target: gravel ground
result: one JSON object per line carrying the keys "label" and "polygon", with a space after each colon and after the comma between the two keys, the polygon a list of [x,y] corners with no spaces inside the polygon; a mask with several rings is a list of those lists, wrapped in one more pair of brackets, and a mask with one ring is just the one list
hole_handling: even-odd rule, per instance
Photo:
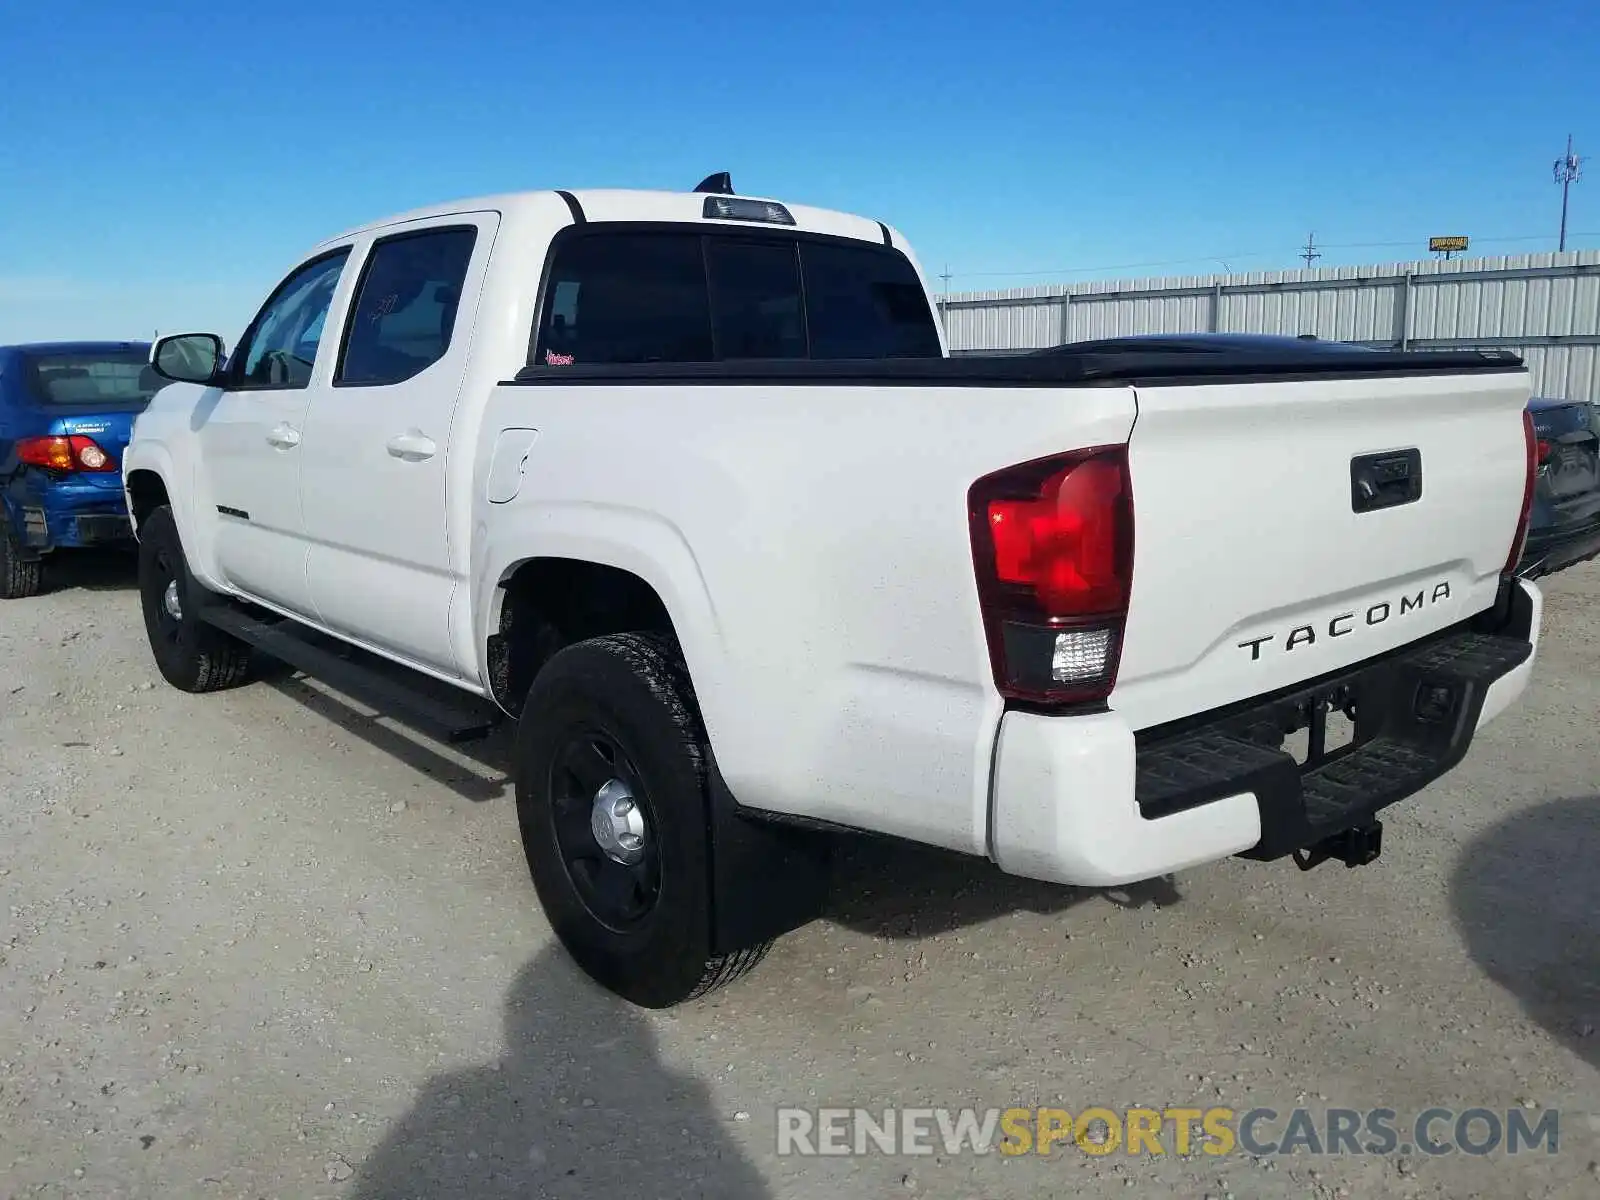
{"label": "gravel ground", "polygon": [[[861,845],[846,859],[846,892],[826,918],[781,942],[757,973],[705,1003],[655,1015],[626,1008],[587,984],[553,943],[526,876],[506,786],[503,738],[462,758],[286,674],[222,696],[188,697],[161,684],[148,655],[125,562],[71,563],[53,594],[0,608],[0,1195],[111,1197],[800,1197],[1008,1197],[1170,1194],[1186,1197],[1600,1197],[1600,737],[1600,563],[1548,580],[1546,640],[1531,693],[1481,737],[1464,766],[1388,818],[1384,859],[1361,871],[1231,861],[1113,894],[1048,888],[1005,878],[983,864],[910,848]],[[1068,1144],[1050,1156],[778,1157],[775,1108],[782,1105],[1177,1106],[1394,1108],[1402,1128],[1426,1107],[1559,1109],[1558,1153],[1289,1157],[1234,1155],[1091,1156]]]}

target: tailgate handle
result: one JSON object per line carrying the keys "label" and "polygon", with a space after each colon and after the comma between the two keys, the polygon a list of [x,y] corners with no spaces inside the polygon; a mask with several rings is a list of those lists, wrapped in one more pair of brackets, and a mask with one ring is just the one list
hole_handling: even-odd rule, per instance
{"label": "tailgate handle", "polygon": [[1351,501],[1353,513],[1363,513],[1418,501],[1422,494],[1422,473],[1420,450],[1413,448],[1400,451],[1392,451],[1358,456],[1351,459]]}

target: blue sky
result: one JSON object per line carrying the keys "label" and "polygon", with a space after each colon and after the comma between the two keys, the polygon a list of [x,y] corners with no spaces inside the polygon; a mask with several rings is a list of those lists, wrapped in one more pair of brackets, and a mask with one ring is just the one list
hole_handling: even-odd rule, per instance
{"label": "blue sky", "polygon": [[346,226],[425,203],[514,188],[605,186],[690,187],[709,171],[730,169],[738,190],[859,212],[895,223],[913,240],[931,276],[949,266],[954,291],[1078,279],[1289,267],[1312,229],[1329,265],[1422,257],[1427,235],[1467,233],[1486,254],[1554,250],[1560,198],[1549,171],[1569,129],[1595,158],[1593,178],[1574,186],[1570,245],[1600,245],[1600,3],[1553,0],[1530,7],[1479,0],[1074,4],[816,0],[791,6],[735,0],[697,4],[321,3],[307,6],[10,0],[0,53],[0,337],[148,336],[153,329],[212,328],[232,342],[264,294],[309,244]]}

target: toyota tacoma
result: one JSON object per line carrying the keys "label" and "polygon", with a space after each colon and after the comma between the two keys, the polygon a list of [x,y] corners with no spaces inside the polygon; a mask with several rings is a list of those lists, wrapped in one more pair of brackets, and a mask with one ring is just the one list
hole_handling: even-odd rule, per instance
{"label": "toyota tacoma", "polygon": [[1516,577],[1536,469],[1524,364],[1508,352],[1358,354],[1304,340],[1113,339],[1037,357],[951,357],[919,262],[900,232],[880,221],[735,193],[724,174],[690,192],[538,191],[443,205],[379,220],[316,245],[274,288],[225,360],[214,334],[162,337],[150,357],[169,384],[138,419],[122,468],[140,547],[140,598],[156,667],[172,686],[199,693],[245,682],[254,655],[280,660],[453,740],[516,719],[515,809],[533,884],[558,938],[591,976],[637,1005],[667,1007],[735,977],[824,904],[836,834],[867,831],[985,857],[1005,872],[1066,885],[1121,885],[1232,857],[1364,864],[1379,854],[1380,813],[1446,773],[1527,684],[1540,631],[1540,590]]}

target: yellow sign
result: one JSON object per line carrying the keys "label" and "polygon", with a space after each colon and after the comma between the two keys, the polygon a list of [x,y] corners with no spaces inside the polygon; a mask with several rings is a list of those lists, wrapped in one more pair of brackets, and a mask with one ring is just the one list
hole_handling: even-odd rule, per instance
{"label": "yellow sign", "polygon": [[1465,251],[1469,245],[1469,238],[1465,236],[1444,236],[1429,238],[1429,251],[1434,252],[1454,252]]}

